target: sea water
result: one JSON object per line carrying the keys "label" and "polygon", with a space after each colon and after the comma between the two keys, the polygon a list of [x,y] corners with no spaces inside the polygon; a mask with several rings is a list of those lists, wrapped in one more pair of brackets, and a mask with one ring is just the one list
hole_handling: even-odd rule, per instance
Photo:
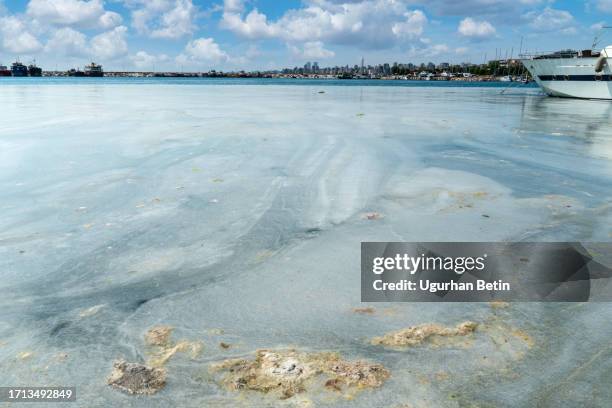
{"label": "sea water", "polygon": [[[360,305],[360,241],[611,241],[612,210],[612,103],[546,98],[536,88],[352,81],[52,80],[0,81],[0,386],[77,386],[77,407],[303,406],[308,400],[294,398],[282,401],[256,392],[233,392],[219,385],[207,367],[228,358],[251,358],[256,350],[291,347],[306,351],[334,351],[347,358],[383,363],[392,376],[380,389],[364,390],[351,398],[307,395],[316,406],[359,407],[548,407],[605,406],[612,398],[612,324],[609,304],[511,304],[500,308],[487,304],[375,304],[373,313],[354,313]],[[143,333],[156,325],[174,326],[173,338],[201,342],[204,348],[198,357],[179,352],[167,364],[168,384],[160,393],[145,397],[128,396],[105,384],[114,360],[146,361]],[[372,337],[422,323],[454,325],[468,319],[486,327],[460,346],[387,349],[371,345]]]}

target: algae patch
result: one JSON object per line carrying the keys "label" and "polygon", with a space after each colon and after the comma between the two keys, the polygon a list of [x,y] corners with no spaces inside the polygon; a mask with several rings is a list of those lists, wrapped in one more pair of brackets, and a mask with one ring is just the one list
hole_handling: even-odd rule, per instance
{"label": "algae patch", "polygon": [[192,358],[196,358],[200,354],[202,347],[201,343],[187,341],[183,340],[174,345],[170,345],[165,347],[161,347],[152,354],[148,360],[149,364],[155,367],[161,367],[165,365],[176,353],[190,352]]}
{"label": "algae patch", "polygon": [[168,326],[159,326],[151,329],[145,334],[145,341],[147,345],[156,346],[164,346],[168,345],[171,334],[172,334],[173,328]]}
{"label": "algae patch", "polygon": [[508,302],[507,302],[499,300],[496,300],[489,302],[490,307],[494,309],[505,309],[511,306],[510,305]]}
{"label": "algae patch", "polygon": [[83,310],[79,312],[79,317],[83,318],[90,317],[96,314],[106,306],[104,304],[100,304]]}
{"label": "algae patch", "polygon": [[416,346],[428,341],[438,338],[449,338],[461,336],[466,336],[474,332],[478,325],[470,320],[457,325],[456,327],[446,327],[436,324],[424,324],[388,333],[383,336],[373,338],[371,342],[374,345],[378,345],[400,347]]}
{"label": "algae patch", "polygon": [[239,359],[226,360],[210,367],[213,372],[223,372],[221,384],[231,390],[248,390],[266,393],[272,393],[282,399],[290,398],[299,393],[306,392],[308,386],[317,386],[339,391],[346,387],[361,389],[380,387],[390,375],[389,371],[379,364],[375,364],[363,361],[345,361],[337,353],[307,353],[289,349],[287,350],[257,350],[254,360]]}
{"label": "algae patch", "polygon": [[203,346],[201,343],[182,340],[174,344],[171,340],[171,335],[174,329],[169,326],[157,326],[147,331],[144,336],[145,344],[153,349],[149,355],[146,364],[129,363],[122,359],[117,361],[113,365],[113,370],[110,376],[107,380],[108,385],[126,392],[130,394],[135,394],[150,395],[155,393],[165,386],[166,382],[167,371],[163,366],[178,352],[184,352],[191,351],[193,359],[198,356]]}
{"label": "algae patch", "polygon": [[26,360],[31,358],[32,356],[33,358],[34,353],[29,351],[24,351],[17,354],[17,358],[20,360]]}
{"label": "algae patch", "polygon": [[145,395],[151,395],[157,392],[165,386],[166,382],[166,370],[162,368],[155,368],[140,364],[132,363],[128,363],[122,359],[114,363],[112,372],[107,381],[109,385],[130,394]]}
{"label": "algae patch", "polygon": [[203,347],[202,343],[183,340],[174,343],[170,340],[174,328],[167,326],[158,326],[149,330],[145,335],[145,343],[153,349],[148,359],[148,364],[154,367],[163,367],[177,352],[191,352],[191,357],[196,358],[200,353]]}
{"label": "algae patch", "polygon": [[353,313],[360,314],[370,315],[375,314],[376,310],[372,307],[361,307],[359,308],[354,308],[352,309]]}

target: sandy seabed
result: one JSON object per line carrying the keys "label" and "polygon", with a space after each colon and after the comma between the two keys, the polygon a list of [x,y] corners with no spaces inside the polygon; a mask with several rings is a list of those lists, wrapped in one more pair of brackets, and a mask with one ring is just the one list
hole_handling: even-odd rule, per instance
{"label": "sandy seabed", "polygon": [[394,87],[187,85],[90,83],[79,85],[0,85],[0,366],[0,385],[77,386],[77,406],[90,407],[294,407],[605,407],[612,399],[612,307],[608,304],[360,304],[360,241],[611,241],[612,216],[612,104],[547,98],[532,89],[501,92],[496,88],[404,88]]}

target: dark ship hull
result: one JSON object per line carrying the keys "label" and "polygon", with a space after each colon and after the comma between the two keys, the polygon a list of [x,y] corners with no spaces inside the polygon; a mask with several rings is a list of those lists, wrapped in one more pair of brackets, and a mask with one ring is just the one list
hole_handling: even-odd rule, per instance
{"label": "dark ship hull", "polygon": [[26,66],[20,63],[14,63],[11,67],[11,73],[13,77],[27,77],[28,75],[28,70]]}
{"label": "dark ship hull", "polygon": [[103,77],[104,73],[101,65],[98,65],[92,62],[92,63],[86,66],[84,71],[79,70],[75,69],[71,69],[67,74],[72,77]]}
{"label": "dark ship hull", "polygon": [[42,69],[39,67],[32,65],[31,64],[28,68],[28,73],[30,77],[41,77],[42,75]]}

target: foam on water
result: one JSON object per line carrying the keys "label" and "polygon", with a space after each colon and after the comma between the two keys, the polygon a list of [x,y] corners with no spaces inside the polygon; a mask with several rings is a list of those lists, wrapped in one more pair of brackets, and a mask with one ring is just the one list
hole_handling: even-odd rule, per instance
{"label": "foam on water", "polygon": [[[459,88],[219,85],[123,83],[45,84],[24,82],[18,85],[2,84],[0,127],[0,271],[0,385],[77,385],[80,406],[300,406],[306,397],[280,401],[254,392],[244,395],[223,389],[208,372],[208,364],[232,357],[248,357],[257,349],[294,347],[311,351],[337,351],[346,357],[383,363],[393,375],[380,389],[363,391],[350,400],[334,395],[308,395],[318,406],[420,406],[570,407],[587,402],[602,407],[612,396],[606,380],[612,374],[609,305],[517,304],[499,310],[484,304],[376,304],[374,314],[353,313],[360,304],[360,241],[487,241],[510,240],[609,241],[612,191],[610,104],[546,98],[531,88],[502,95],[496,88]],[[201,356],[177,355],[168,362],[168,386],[157,395],[134,398],[105,385],[114,359],[142,362],[147,358],[142,335],[159,324],[175,327],[174,337],[205,343]],[[454,347],[390,350],[370,345],[371,338],[416,324],[435,322],[452,326],[467,319],[483,324],[470,341]],[[228,350],[217,345],[222,341],[232,345]]]}

